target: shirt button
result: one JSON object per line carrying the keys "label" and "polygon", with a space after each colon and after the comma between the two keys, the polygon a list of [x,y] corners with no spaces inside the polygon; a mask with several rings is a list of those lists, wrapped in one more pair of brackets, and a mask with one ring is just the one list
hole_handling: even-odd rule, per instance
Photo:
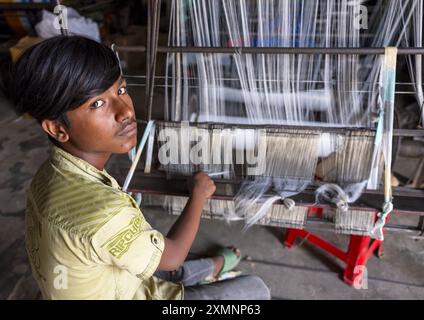
{"label": "shirt button", "polygon": [[152,240],[153,244],[158,245],[159,244],[159,240],[158,237],[157,237],[153,235],[152,238]]}

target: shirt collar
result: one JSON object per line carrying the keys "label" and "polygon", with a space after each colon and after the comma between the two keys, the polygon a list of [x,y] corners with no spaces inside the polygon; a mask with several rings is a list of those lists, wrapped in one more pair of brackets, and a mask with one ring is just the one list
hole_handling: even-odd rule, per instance
{"label": "shirt collar", "polygon": [[80,158],[76,157],[64,150],[56,146],[53,146],[51,157],[51,161],[54,165],[60,169],[72,172],[73,173],[81,175],[93,181],[100,182],[107,185],[117,189],[121,189],[119,185],[115,179],[107,173],[105,169],[99,170],[86,161]]}

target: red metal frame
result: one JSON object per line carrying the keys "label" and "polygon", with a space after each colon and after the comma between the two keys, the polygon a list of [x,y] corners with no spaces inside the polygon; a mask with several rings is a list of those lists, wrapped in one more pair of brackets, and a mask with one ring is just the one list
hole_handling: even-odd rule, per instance
{"label": "red metal frame", "polygon": [[[285,235],[284,244],[287,248],[291,248],[298,237],[310,242],[330,254],[343,261],[346,265],[344,270],[343,279],[347,284],[355,287],[362,284],[363,270],[369,258],[374,251],[378,249],[377,253],[380,258],[383,254],[383,244],[381,240],[373,240],[368,236],[350,235],[350,240],[348,248],[346,252],[311,233],[306,230],[292,229],[288,229]],[[314,214],[318,216],[322,216],[323,209],[314,207],[309,209],[308,215]]]}

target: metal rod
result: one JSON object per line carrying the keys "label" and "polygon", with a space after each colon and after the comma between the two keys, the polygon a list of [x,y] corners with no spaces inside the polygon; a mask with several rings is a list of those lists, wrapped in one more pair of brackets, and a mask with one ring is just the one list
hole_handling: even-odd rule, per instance
{"label": "metal rod", "polygon": [[[138,52],[142,53],[146,52],[146,54],[148,54],[149,40],[149,35],[147,38],[147,47],[145,46],[119,46],[119,51],[124,52]],[[150,16],[149,14],[148,21],[148,36],[150,33],[149,28],[150,23],[149,22]]]}
{"label": "metal rod", "polygon": [[161,0],[151,0],[152,16],[152,26],[150,27],[151,35],[150,44],[149,63],[148,67],[149,73],[148,102],[147,109],[147,120],[151,120],[152,116],[153,99],[154,91],[154,83],[156,67],[157,55],[158,40],[159,36],[160,18]]}
{"label": "metal rod", "polygon": [[[327,127],[324,122],[322,126],[314,125],[295,125],[291,124],[289,125],[281,123],[282,124],[253,124],[231,123],[207,122],[192,122],[186,121],[185,124],[189,126],[205,128],[206,127],[223,128],[252,129],[271,129],[269,130],[277,129],[296,129],[313,130],[329,132],[342,133],[348,131],[374,131],[374,129],[365,127]],[[182,122],[178,121],[163,121],[157,120],[156,123],[161,124],[181,125]]]}
{"label": "metal rod", "polygon": [[[300,128],[310,130],[316,130],[323,131],[325,127],[325,132],[344,132],[348,130],[365,130],[374,131],[374,129],[353,127],[352,128],[342,127],[330,127],[308,126],[300,126],[264,125],[235,124],[225,123],[197,123],[189,122],[188,125],[191,126],[195,126],[199,125],[203,126],[212,125],[220,126],[224,128],[229,128],[236,127],[239,129],[280,129],[284,128],[289,129],[298,129]],[[424,137],[424,129],[393,129],[393,137]],[[175,121],[166,121],[156,120],[157,123],[166,123],[181,124],[181,122]],[[136,121],[141,124],[146,124],[146,121],[140,120]]]}
{"label": "metal rod", "polygon": [[[416,95],[416,92],[414,91],[395,91],[395,94],[398,95]],[[357,91],[349,90],[338,90],[338,92],[357,93],[368,93],[372,91],[365,91],[355,90]],[[128,86],[137,87],[146,87],[146,84],[144,83],[127,83]],[[157,84],[156,83],[155,88],[171,88],[173,87],[165,84]],[[190,85],[191,86],[187,86],[187,88],[200,88],[200,86],[196,86]],[[7,52],[7,50],[3,51],[6,52]]]}
{"label": "metal rod", "polygon": [[[147,5],[148,5],[147,14],[148,15],[147,20],[147,47],[143,47],[146,53],[146,84],[145,93],[146,97],[145,101],[146,105],[146,117],[147,121],[151,120],[148,118],[149,100],[150,81],[151,77],[150,75],[151,57],[150,58],[151,50],[151,44],[152,24],[151,20],[152,20],[151,14],[152,0],[148,0]],[[126,47],[120,47],[119,50],[124,51]],[[143,52],[138,50],[134,52]]]}
{"label": "metal rod", "polygon": [[394,129],[393,132],[393,136],[406,137],[420,137],[424,136],[424,129]]}
{"label": "metal rod", "polygon": [[0,6],[0,10],[17,10],[34,11],[43,9],[50,10],[54,8],[56,4],[50,3],[1,3]]}
{"label": "metal rod", "polygon": [[[265,79],[257,78],[253,81],[260,82],[285,82],[289,83],[291,81],[298,81],[295,79],[282,80],[280,79]],[[299,80],[300,83],[309,83],[326,84],[324,83],[333,84],[338,83],[334,80],[330,81],[320,80]],[[139,75],[125,74],[124,76],[127,78],[139,78],[144,79],[147,77],[144,75]],[[409,82],[398,82],[397,80],[396,85],[399,86],[416,86],[416,84]],[[233,81],[239,81],[239,78],[229,77],[222,77],[218,80]],[[193,76],[189,76],[185,78],[188,80],[199,80],[200,77]],[[357,81],[355,82],[349,82],[355,84],[361,84],[366,83],[373,84],[369,81]],[[168,78],[164,75],[157,75],[154,79],[165,79]],[[421,86],[424,87],[424,84]]]}
{"label": "metal rod", "polygon": [[[331,127],[313,126],[309,125],[305,126],[287,125],[269,125],[259,124],[255,125],[251,124],[241,124],[221,123],[205,122],[201,123],[197,122],[187,122],[188,126],[215,126],[225,128],[232,128],[236,127],[239,129],[298,129],[313,130],[338,133],[338,131],[342,133],[348,131],[362,131],[366,130],[374,132],[376,130],[372,128],[360,127]],[[393,136],[408,137],[419,137],[424,136],[424,129],[393,129]],[[159,121],[158,119],[157,123],[167,123],[171,124],[180,125],[182,122],[174,121]]]}
{"label": "metal rod", "polygon": [[[320,48],[316,47],[312,48],[308,47],[301,47],[297,48],[289,47],[200,47],[158,46],[157,51],[159,53],[211,53],[234,54],[313,54],[323,54],[346,55],[383,55],[385,51],[385,48],[362,48],[358,47],[350,48]],[[424,47],[411,47],[409,48],[405,47],[403,48],[398,48],[398,55],[424,55]],[[129,51],[142,52],[147,49],[143,46],[124,46],[120,47],[120,51]]]}
{"label": "metal rod", "polygon": [[[176,53],[174,58],[175,60],[176,77],[175,78],[176,83],[175,84],[175,88],[176,92],[175,97],[176,97],[175,102],[175,108],[173,116],[176,120],[181,120],[181,90],[182,86],[181,81],[181,53]],[[175,26],[177,30],[176,39],[177,45],[179,46],[181,45],[180,40],[180,12],[179,1],[175,1],[175,6],[176,15],[175,22]]]}

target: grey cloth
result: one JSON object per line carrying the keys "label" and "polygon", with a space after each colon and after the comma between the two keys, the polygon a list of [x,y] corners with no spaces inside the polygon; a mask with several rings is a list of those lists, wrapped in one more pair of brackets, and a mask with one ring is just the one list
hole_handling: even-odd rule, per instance
{"label": "grey cloth", "polygon": [[173,282],[181,282],[184,286],[184,300],[269,300],[271,297],[269,288],[266,285],[259,277],[250,275],[245,275],[230,279],[207,284],[198,284],[203,280],[213,274],[214,264],[211,258],[186,261],[178,270],[172,272],[164,271],[156,271],[155,276],[162,279]]}

